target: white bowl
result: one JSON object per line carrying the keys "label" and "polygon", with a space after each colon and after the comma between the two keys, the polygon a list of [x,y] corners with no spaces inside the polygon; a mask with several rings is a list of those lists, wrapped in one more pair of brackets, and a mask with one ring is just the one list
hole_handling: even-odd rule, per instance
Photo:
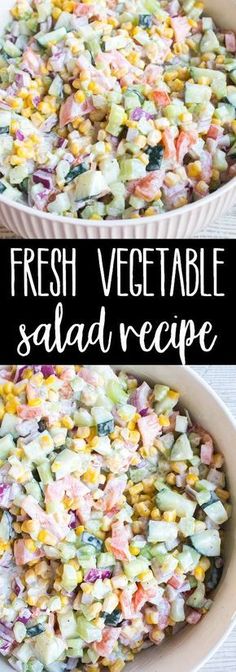
{"label": "white bowl", "polygon": [[[225,565],[223,575],[216,592],[215,599],[211,609],[196,626],[188,626],[168,641],[159,647],[152,647],[140,654],[127,668],[127,672],[138,672],[144,667],[147,672],[196,672],[215,652],[222,643],[234,625],[236,617],[236,501],[236,423],[223,403],[212,389],[192,370],[187,367],[177,366],[120,366],[114,367],[134,372],[142,378],[153,383],[160,381],[180,391],[182,402],[189,410],[194,420],[203,425],[212,435],[219,450],[224,454],[229,488],[231,492],[233,507],[232,516],[227,526],[225,540]],[[0,657],[0,672],[11,672],[12,668]]]}
{"label": "white bowl", "polygon": [[[176,210],[159,215],[133,219],[102,221],[68,218],[40,212],[36,210],[9,200],[2,195],[0,197],[0,216],[3,224],[20,236],[26,238],[67,238],[100,239],[107,238],[111,239],[118,238],[122,239],[133,238],[180,238],[191,237],[198,231],[206,226],[223,212],[229,209],[236,201],[236,178],[233,178],[230,182],[205,198]],[[206,10],[215,20],[222,29],[232,29],[236,31],[236,0],[206,0]],[[1,24],[3,28],[9,18],[9,9],[15,4],[15,0],[5,0],[4,5],[1,9]]]}

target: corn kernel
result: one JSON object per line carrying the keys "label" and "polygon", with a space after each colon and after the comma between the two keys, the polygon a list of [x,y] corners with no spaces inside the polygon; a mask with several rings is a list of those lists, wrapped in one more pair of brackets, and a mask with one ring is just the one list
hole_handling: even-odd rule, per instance
{"label": "corn kernel", "polygon": [[138,577],[141,582],[148,582],[153,580],[153,572],[149,569],[147,569],[139,574]]}
{"label": "corn kernel", "polygon": [[195,484],[199,479],[199,477],[195,474],[187,474],[186,478],[186,482],[191,486],[195,485]]}
{"label": "corn kernel", "polygon": [[26,547],[28,551],[34,553],[36,550],[36,546],[34,542],[30,539],[25,539],[25,541],[24,542]]}
{"label": "corn kernel", "polygon": [[8,394],[13,393],[14,389],[14,384],[12,382],[8,382],[3,385],[3,392],[5,395]]}
{"label": "corn kernel", "polygon": [[52,17],[56,22],[59,17],[62,11],[59,7],[55,7],[54,9],[53,7],[52,13]]}
{"label": "corn kernel", "polygon": [[129,492],[131,496],[138,494],[143,491],[143,484],[141,483],[137,483],[137,484],[130,487]]}
{"label": "corn kernel", "polygon": [[203,582],[205,579],[205,572],[203,568],[199,565],[197,565],[193,572],[195,577],[197,580],[198,581]]}
{"label": "corn kernel", "polygon": [[167,522],[175,522],[176,518],[176,511],[172,510],[173,511],[165,511],[163,514],[163,519]]}
{"label": "corn kernel", "polygon": [[73,429],[74,425],[74,421],[72,419],[69,415],[65,416],[61,419],[62,428],[63,427],[70,430]]}
{"label": "corn kernel", "polygon": [[204,556],[199,561],[199,565],[205,572],[211,567],[211,563],[209,559],[210,558],[208,558]]}
{"label": "corn kernel", "polygon": [[90,435],[90,429],[87,427],[78,427],[76,431],[76,438],[80,438],[85,439],[89,437]]}
{"label": "corn kernel", "polygon": [[151,519],[154,520],[159,520],[161,519],[161,515],[160,510],[156,507],[154,507],[151,511]]}
{"label": "corn kernel", "polygon": [[187,167],[187,172],[189,177],[195,178],[199,178],[201,175],[202,170],[200,161],[194,161],[196,162],[189,163]]}
{"label": "corn kernel", "polygon": [[57,544],[57,539],[54,535],[49,532],[45,530],[43,530],[39,533],[38,538],[38,539],[41,543],[52,546],[56,546]]}
{"label": "corn kernel", "polygon": [[167,475],[166,480],[166,482],[170,485],[175,485],[176,479],[175,474],[172,472],[171,472]]}
{"label": "corn kernel", "polygon": [[143,517],[149,517],[150,513],[150,508],[146,503],[142,502],[135,504],[135,509],[140,516]]}
{"label": "corn kernel", "polygon": [[130,545],[129,549],[131,554],[134,556],[138,556],[140,552],[140,548],[139,547]]}
{"label": "corn kernel", "polygon": [[158,420],[161,426],[168,427],[170,424],[169,418],[166,416],[162,414],[159,417],[158,415]]}
{"label": "corn kernel", "polygon": [[80,535],[84,532],[84,528],[85,529],[83,525],[79,525],[81,526],[77,526],[75,530],[76,534],[77,535],[79,536]]}
{"label": "corn kernel", "polygon": [[85,95],[83,91],[79,90],[74,94],[75,101],[78,103],[83,103],[85,100]]}
{"label": "corn kernel", "polygon": [[150,610],[146,610],[145,613],[145,620],[148,625],[157,625],[158,623],[159,616],[158,615],[158,611]]}

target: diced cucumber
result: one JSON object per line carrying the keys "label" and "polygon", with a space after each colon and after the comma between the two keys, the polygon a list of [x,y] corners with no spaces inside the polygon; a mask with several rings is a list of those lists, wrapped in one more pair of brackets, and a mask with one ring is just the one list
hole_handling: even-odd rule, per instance
{"label": "diced cucumber", "polygon": [[112,104],[106,129],[107,132],[117,137],[118,137],[119,133],[120,133],[124,118],[124,111],[123,107],[116,104]]}
{"label": "diced cucumber", "polygon": [[215,116],[219,119],[224,123],[232,122],[235,118],[235,110],[234,106],[228,103],[220,103],[215,111]]}
{"label": "diced cucumber", "polygon": [[202,22],[202,27],[204,31],[211,30],[212,30],[214,26],[213,25],[213,21],[211,17],[204,17],[203,15]]}
{"label": "diced cucumber", "polygon": [[192,517],[196,508],[196,503],[186,497],[185,496],[166,488],[164,488],[157,494],[156,499],[157,504],[158,508],[162,511],[166,511],[175,510],[177,515],[181,517]]}
{"label": "diced cucumber", "polygon": [[178,560],[181,570],[185,573],[193,571],[197,565],[200,559],[200,554],[193,548],[187,545],[183,545],[183,548],[181,554],[180,552],[178,556]]}
{"label": "diced cucumber", "polygon": [[144,177],[146,174],[146,169],[144,163],[138,159],[134,158],[130,159],[125,158],[120,161],[120,177],[121,181],[127,181]]}
{"label": "diced cucumber", "polygon": [[118,161],[113,157],[108,158],[110,159],[103,158],[99,163],[99,167],[107,184],[112,184],[112,183],[117,181],[119,178],[120,169]]}
{"label": "diced cucumber", "polygon": [[102,635],[101,629],[95,626],[90,622],[86,620],[84,616],[79,616],[77,620],[78,632],[80,637],[88,644],[95,641],[99,641],[101,638],[101,633]]}
{"label": "diced cucumber", "polygon": [[18,438],[19,437],[19,433],[16,428],[17,424],[19,423],[19,419],[17,415],[8,413],[5,413],[2,420],[0,428],[0,437],[5,437],[6,434],[11,434],[14,439]]}
{"label": "diced cucumber", "polygon": [[22,55],[21,52],[21,51],[13,42],[8,39],[3,42],[3,48],[5,52],[9,57],[13,58],[17,58]]}
{"label": "diced cucumber", "polygon": [[150,520],[148,530],[148,542],[156,543],[157,542],[163,542],[171,540],[176,538],[178,533],[178,526],[176,523],[172,522],[160,521],[156,521]]}
{"label": "diced cucumber", "polygon": [[7,434],[1,438],[0,441],[0,459],[2,460],[6,460],[9,455],[14,452],[16,447],[14,442],[13,439],[12,434]]}
{"label": "diced cucumber", "polygon": [[172,618],[175,622],[176,623],[185,621],[184,600],[183,598],[179,596],[174,600],[171,603],[170,618]]}
{"label": "diced cucumber", "polygon": [[74,637],[78,634],[77,623],[75,616],[75,612],[71,609],[68,609],[66,612],[57,614],[57,618],[62,636],[66,639]]}
{"label": "diced cucumber", "polygon": [[107,386],[106,391],[108,396],[114,403],[115,404],[123,404],[127,403],[128,399],[128,395],[123,389],[120,383],[116,380],[109,380]]}
{"label": "diced cucumber", "polygon": [[229,73],[229,78],[230,76],[231,82],[232,80],[235,85],[236,83],[236,69],[234,70],[233,71]]}
{"label": "diced cucumber", "polygon": [[56,480],[60,479],[69,474],[77,470],[81,472],[81,474],[85,472],[88,466],[89,462],[89,455],[84,453],[77,453],[68,449],[63,449],[56,457],[54,461],[51,466],[52,472],[55,474]]}
{"label": "diced cucumber", "polygon": [[85,199],[97,196],[105,191],[108,192],[109,190],[108,186],[101,171],[95,170],[89,170],[84,172],[77,177],[74,182],[75,186],[75,199],[76,201]]}
{"label": "diced cucumber", "polygon": [[33,642],[35,655],[43,665],[47,666],[52,664],[60,658],[64,652],[66,648],[66,643],[60,636],[52,635],[51,631],[47,632],[47,631],[34,638]]}
{"label": "diced cucumber", "polygon": [[118,410],[118,414],[122,421],[128,422],[131,421],[136,413],[136,407],[131,404],[125,404],[121,406],[120,406]]}
{"label": "diced cucumber", "polygon": [[98,437],[99,436],[103,437],[107,435],[113,431],[114,429],[114,420],[112,415],[108,410],[103,408],[104,407],[94,407],[91,409],[91,413],[94,419],[97,426]]}
{"label": "diced cucumber", "polygon": [[193,608],[201,608],[204,606],[205,598],[205,585],[203,582],[199,582],[196,589],[194,591],[187,600],[187,605]]}
{"label": "diced cucumber", "polygon": [[129,474],[130,478],[133,482],[134,483],[138,483],[143,481],[144,479],[149,477],[151,473],[156,471],[156,467],[154,465],[153,468],[152,468],[151,464],[150,467],[130,468],[129,470]]}
{"label": "diced cucumber", "polygon": [[212,162],[213,168],[219,170],[220,172],[224,172],[228,170],[228,163],[226,157],[226,155],[224,151],[218,148],[217,148],[213,156],[213,160]]}
{"label": "diced cucumber", "polygon": [[132,580],[133,579],[143,572],[147,570],[149,565],[148,560],[144,557],[139,557],[137,558],[133,558],[132,561],[128,562],[124,562],[123,566],[124,568],[125,575],[126,575],[128,579]]}
{"label": "diced cucumber", "polygon": [[126,110],[130,110],[140,106],[140,94],[136,91],[132,91],[128,89],[125,93],[124,96],[124,106]]}
{"label": "diced cucumber", "polygon": [[76,426],[81,427],[91,427],[95,425],[95,423],[94,419],[90,413],[85,409],[83,408],[78,409],[80,410],[75,411],[74,416],[74,421]]}
{"label": "diced cucumber", "polygon": [[188,460],[192,459],[193,455],[193,453],[190,442],[186,434],[181,434],[176,440],[172,449],[170,459],[173,461],[177,461]]}
{"label": "diced cucumber", "polygon": [[78,582],[77,579],[77,574],[76,570],[72,565],[65,563],[63,566],[63,570],[61,580],[62,587],[63,587],[65,591],[72,592],[76,587]]}
{"label": "diced cucumber", "polygon": [[210,82],[212,91],[216,96],[219,100],[227,95],[227,87],[226,76],[223,72],[216,70],[211,70],[206,68],[190,67],[191,76],[193,77],[194,81],[198,82],[202,77],[206,77]]}
{"label": "diced cucumber", "polygon": [[71,638],[67,640],[68,649],[68,653],[69,657],[73,657],[77,658],[77,657],[81,658],[83,654],[83,652],[84,640],[78,637],[76,638]]}
{"label": "diced cucumber", "polygon": [[38,465],[37,469],[40,477],[41,482],[45,485],[46,485],[53,481],[52,473],[51,470],[50,463],[48,460],[44,460],[42,464]]}
{"label": "diced cucumber", "polygon": [[227,96],[229,103],[235,107],[236,107],[236,86],[229,85],[228,87],[227,85]]}
{"label": "diced cucumber", "polygon": [[179,532],[185,537],[187,537],[193,535],[195,530],[195,521],[194,517],[190,518],[182,517],[184,518],[180,518],[180,520],[178,524]]}
{"label": "diced cucumber", "polygon": [[197,492],[196,493],[196,498],[199,505],[202,506],[205,504],[210,501],[211,497],[210,491],[206,489],[202,489],[201,491]]}
{"label": "diced cucumber", "polygon": [[220,536],[218,530],[213,529],[209,529],[193,535],[192,534],[191,539],[192,543],[195,549],[202,555],[209,557],[219,556],[220,554],[221,541]]}
{"label": "diced cucumber", "polygon": [[66,37],[67,33],[66,29],[63,25],[63,27],[59,28],[56,30],[43,34],[39,33],[35,36],[40,45],[48,47],[47,46],[51,44],[49,43],[56,44],[61,41]]}
{"label": "diced cucumber", "polygon": [[25,487],[27,494],[33,496],[36,501],[41,502],[42,500],[42,492],[38,482],[34,479],[26,483],[24,487]]}
{"label": "diced cucumber", "polygon": [[188,419],[186,415],[182,416],[181,415],[177,415],[176,417],[175,426],[175,430],[176,432],[180,432],[181,434],[186,432],[188,427]]}
{"label": "diced cucumber", "polygon": [[60,75],[56,75],[51,84],[49,90],[49,94],[53,96],[60,97],[62,97],[61,96],[63,92],[63,81]]}
{"label": "diced cucumber", "polygon": [[154,392],[154,400],[159,402],[164,400],[163,399],[167,396],[167,392],[168,394],[170,388],[168,386],[159,384],[155,384],[153,394]]}
{"label": "diced cucumber", "polygon": [[100,553],[100,554],[97,561],[97,567],[103,569],[101,568],[106,568],[115,565],[115,559],[112,553],[106,552],[102,553]]}
{"label": "diced cucumber", "polygon": [[52,452],[54,448],[54,444],[49,432],[46,430],[39,435],[40,436],[25,444],[24,442],[22,447],[26,456],[29,460],[35,464],[40,464],[45,458],[48,454]]}
{"label": "diced cucumber", "polygon": [[209,52],[213,52],[218,51],[219,47],[220,49],[220,44],[215,32],[213,30],[209,29],[204,34],[201,40],[200,45],[200,49],[202,53]]}
{"label": "diced cucumber", "polygon": [[8,511],[4,511],[2,515],[1,521],[0,524],[0,540],[4,542],[8,542],[10,538],[11,534],[12,526],[12,520],[11,516]]}
{"label": "diced cucumber", "polygon": [[206,503],[202,505],[202,507],[208,517],[216,524],[220,525],[227,521],[228,520],[228,516],[226,510],[224,506],[217,496],[213,493],[212,492],[210,500]]}
{"label": "diced cucumber", "polygon": [[204,101],[209,101],[211,97],[212,93],[212,91],[210,87],[206,85],[194,84],[193,84],[186,82],[185,87],[185,102],[186,104],[191,103],[200,103]]}

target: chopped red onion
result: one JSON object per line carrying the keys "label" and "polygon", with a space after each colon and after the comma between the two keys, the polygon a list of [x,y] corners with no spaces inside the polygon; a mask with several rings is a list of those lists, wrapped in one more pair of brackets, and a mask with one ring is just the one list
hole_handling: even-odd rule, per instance
{"label": "chopped red onion", "polygon": [[1,655],[5,656],[9,655],[10,652],[12,647],[12,642],[11,642],[4,640],[4,638],[0,636],[0,640],[3,640],[1,641],[0,642],[0,651]]}
{"label": "chopped red onion", "polygon": [[14,635],[12,629],[8,628],[1,620],[0,625],[0,637],[6,641],[12,643],[14,640]]}
{"label": "chopped red onion", "polygon": [[34,184],[42,184],[45,188],[50,190],[53,189],[54,184],[52,178],[45,170],[39,169],[33,174],[33,180]]}
{"label": "chopped red onion", "polygon": [[[17,575],[14,579],[13,584],[13,589],[16,595],[18,596],[24,592],[24,586],[19,577]],[[20,620],[19,618],[18,620]]]}
{"label": "chopped red onion", "polygon": [[98,579],[100,579],[111,578],[112,574],[111,570],[105,569],[106,570],[98,569],[92,569],[88,571],[89,572],[85,575],[84,580],[86,582],[93,583]]}
{"label": "chopped red onion", "polygon": [[31,82],[31,78],[29,73],[22,70],[21,72],[16,73],[15,77],[15,81],[18,87],[22,88],[23,87],[29,87]]}
{"label": "chopped red onion", "polygon": [[23,133],[19,130],[17,130],[16,133],[16,139],[20,141],[24,141],[25,139],[25,137]]}

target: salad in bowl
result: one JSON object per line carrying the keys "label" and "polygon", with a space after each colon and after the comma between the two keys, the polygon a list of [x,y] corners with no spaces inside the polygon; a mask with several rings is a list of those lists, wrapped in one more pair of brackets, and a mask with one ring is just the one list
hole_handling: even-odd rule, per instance
{"label": "salad in bowl", "polygon": [[111,672],[118,672],[143,649],[171,640],[177,631],[188,624],[197,626],[211,608],[215,589],[220,579],[224,562],[224,526],[231,514],[230,496],[225,477],[223,455],[216,449],[212,436],[192,419],[188,411],[181,406],[178,392],[159,382],[153,386],[124,371],[117,373],[109,366],[45,366],[6,367],[0,371],[0,460],[0,586],[0,652],[17,672],[64,672],[81,668],[88,672],[99,672],[105,667]]}
{"label": "salad in bowl", "polygon": [[57,217],[90,220],[127,220],[144,216],[154,216],[183,207],[212,193],[235,176],[236,136],[236,39],[234,33],[217,27],[209,16],[205,16],[203,3],[192,0],[138,0],[85,2],[74,0],[20,0],[11,8],[11,16],[0,41],[0,191],[3,197]]}

